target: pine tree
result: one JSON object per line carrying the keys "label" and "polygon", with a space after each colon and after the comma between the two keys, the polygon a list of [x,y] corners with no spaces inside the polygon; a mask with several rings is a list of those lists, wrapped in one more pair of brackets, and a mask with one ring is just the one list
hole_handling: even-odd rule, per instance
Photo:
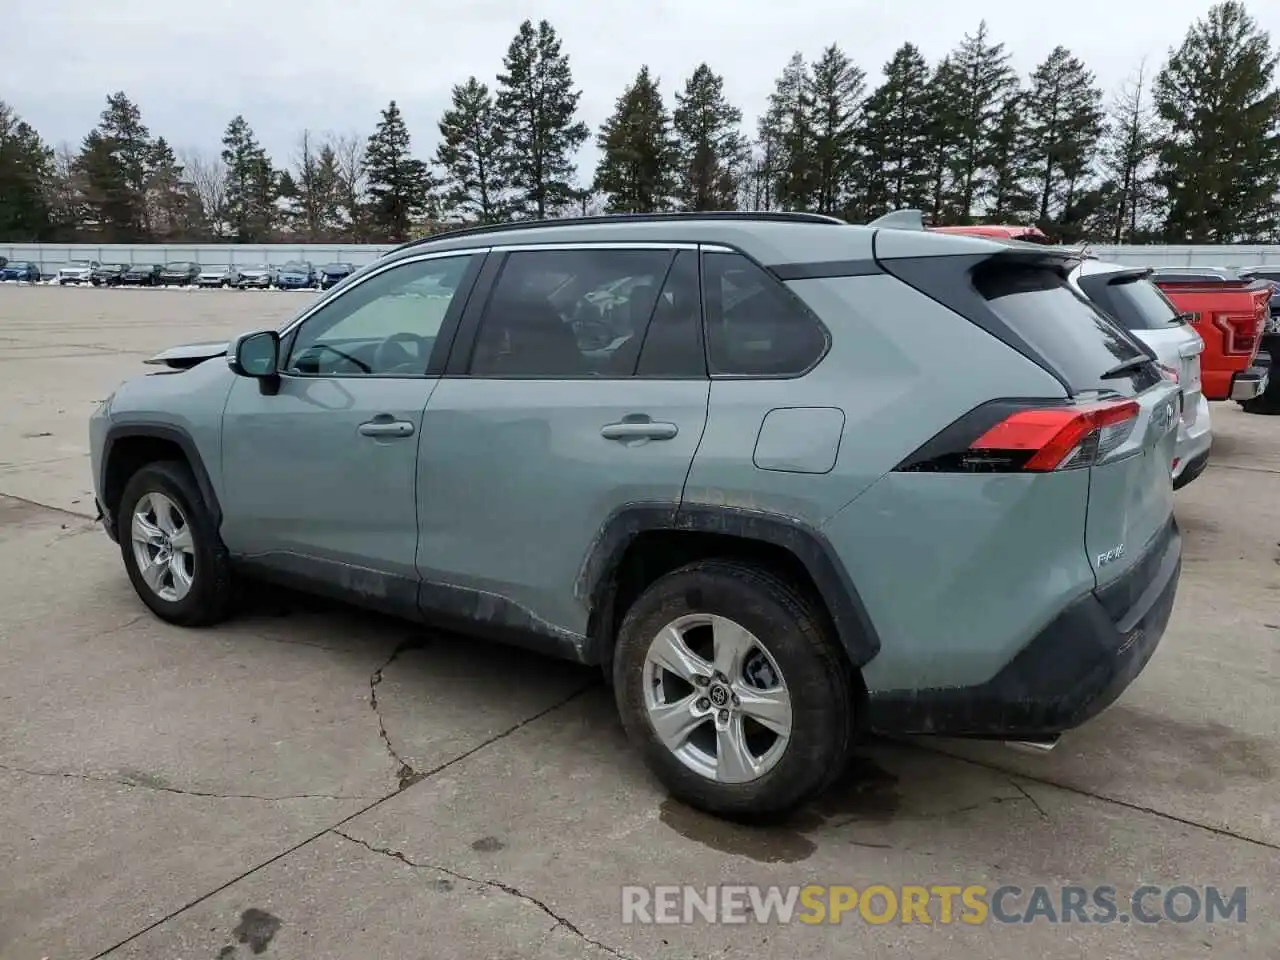
{"label": "pine tree", "polygon": [[1159,182],[1167,196],[1166,236],[1171,243],[1227,243],[1272,239],[1280,228],[1280,212],[1276,199],[1280,191],[1280,95],[1273,82],[1277,60],[1269,39],[1238,0],[1228,0],[1212,7],[1206,17],[1197,21],[1157,76],[1154,94],[1158,114],[1166,129],[1159,141]]}
{"label": "pine tree", "polygon": [[1037,220],[1042,229],[1059,233],[1063,225],[1079,219],[1071,211],[1084,187],[1082,182],[1094,161],[1103,124],[1102,94],[1095,83],[1093,74],[1064,47],[1058,45],[1034,71],[1026,111],[1031,154],[1036,171]]}
{"label": "pine tree", "polygon": [[658,84],[646,66],[642,66],[636,77],[616,102],[615,112],[603,125],[596,140],[601,153],[593,184],[594,190],[604,195],[606,211],[610,213],[644,213],[665,210],[671,208],[677,157],[677,146],[673,136],[671,124]]}
{"label": "pine tree", "polygon": [[992,43],[986,22],[981,21],[975,34],[968,34],[948,58],[949,68],[944,75],[939,89],[941,113],[940,120],[950,127],[942,137],[952,145],[946,164],[950,193],[943,205],[948,218],[961,223],[972,222],[990,191],[993,141],[1003,103],[1017,85],[1017,77],[1009,64],[1010,56],[1002,43]]}
{"label": "pine tree", "polygon": [[1032,143],[1027,129],[1028,93],[1016,88],[1006,95],[991,140],[989,193],[984,218],[991,223],[1019,224],[1028,223],[1035,217],[1036,199],[1028,184],[1033,175]]}
{"label": "pine tree", "polygon": [[590,135],[586,124],[575,119],[581,92],[574,89],[569,60],[553,27],[545,18],[535,27],[530,20],[523,21],[504,58],[504,72],[499,75],[496,102],[497,122],[506,135],[500,155],[502,175],[512,190],[512,213],[544,219],[571,204],[576,196],[574,182],[576,171],[574,154]]}
{"label": "pine tree", "polygon": [[324,242],[331,238],[337,229],[340,196],[338,165],[334,147],[329,143],[317,144],[315,136],[307,129],[299,137],[294,171],[282,171],[278,187],[279,197],[285,201],[290,226],[298,238],[306,242]]}
{"label": "pine tree", "polygon": [[865,149],[857,168],[860,179],[850,211],[851,220],[868,220],[892,210],[926,207],[930,151],[927,130],[930,121],[929,68],[919,50],[912,43],[904,43],[883,68],[884,82],[873,91],[864,104],[862,129],[858,133]]}
{"label": "pine tree", "polygon": [[503,219],[505,186],[499,169],[505,138],[497,119],[493,98],[488,88],[472,76],[463,84],[453,86],[451,106],[439,122],[441,141],[437,147],[436,162],[443,170],[443,201],[446,211],[455,216],[483,223],[492,223]]}
{"label": "pine tree", "polygon": [[84,201],[90,216],[105,239],[121,242],[146,241],[151,235],[146,198],[147,184],[152,171],[153,149],[150,133],[142,122],[139,108],[121,91],[108,96],[106,109],[102,112],[99,124],[84,140],[78,164],[85,192]]}
{"label": "pine tree", "polygon": [[265,242],[274,226],[277,176],[265,151],[257,142],[252,130],[243,116],[238,115],[229,124],[224,134],[222,158],[226,168],[226,217],[235,241],[243,243]]}
{"label": "pine tree", "polygon": [[8,104],[0,100],[0,240],[26,242],[52,239],[53,223],[50,199],[54,175],[54,153],[41,139],[37,132],[17,115]]}
{"label": "pine tree", "polygon": [[396,101],[392,100],[382,112],[382,119],[367,143],[365,157],[369,198],[368,215],[371,226],[380,237],[392,241],[408,240],[414,220],[429,210],[432,183],[430,172],[425,162],[412,156],[410,136]]}
{"label": "pine tree", "polygon": [[949,57],[945,57],[933,70],[926,86],[926,121],[924,131],[927,148],[925,168],[925,210],[934,225],[961,223],[967,220],[954,204],[955,192],[952,159],[968,149],[962,129],[964,125],[962,83]]}
{"label": "pine tree", "polygon": [[702,62],[687,80],[683,92],[676,92],[673,125],[677,148],[678,164],[675,191],[678,204],[684,210],[698,211],[731,210],[737,206],[742,167],[746,159],[748,144],[741,131],[742,113],[725,99],[723,78],[712,71],[708,64]]}
{"label": "pine tree", "polygon": [[812,153],[815,170],[815,208],[819,213],[833,214],[842,206],[851,186],[850,179],[859,158],[858,143],[858,128],[865,86],[865,72],[854,64],[836,44],[828,46],[813,67],[809,82],[809,94],[813,140]]}
{"label": "pine tree", "polygon": [[798,52],[792,56],[770,95],[767,109],[759,124],[759,145],[761,154],[768,159],[765,174],[771,181],[770,202],[784,210],[809,210],[815,206],[818,191],[810,73],[802,55]]}
{"label": "pine tree", "polygon": [[1133,242],[1152,226],[1151,215],[1154,205],[1154,185],[1152,181],[1156,148],[1156,130],[1144,63],[1114,97],[1109,122],[1100,147],[1101,165],[1106,203],[1106,219],[1098,224],[1098,232],[1114,243]]}
{"label": "pine tree", "polygon": [[166,140],[160,136],[153,145],[145,194],[148,219],[153,237],[159,241],[194,239],[204,235],[206,224],[200,202],[192,184],[187,178],[185,169]]}

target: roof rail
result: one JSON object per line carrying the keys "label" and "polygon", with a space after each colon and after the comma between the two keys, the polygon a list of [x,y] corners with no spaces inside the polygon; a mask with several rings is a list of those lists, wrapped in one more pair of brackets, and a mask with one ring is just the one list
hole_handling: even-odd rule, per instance
{"label": "roof rail", "polygon": [[925,230],[923,211],[916,209],[901,209],[903,210],[892,211],[868,223],[867,227],[895,229]]}
{"label": "roof rail", "polygon": [[389,253],[423,244],[460,237],[553,227],[658,222],[699,221],[785,222],[836,225],[848,225],[847,221],[832,216],[807,212],[777,211],[689,211],[681,212],[627,214],[612,214],[540,220],[516,221],[463,227],[422,237],[393,248]]}

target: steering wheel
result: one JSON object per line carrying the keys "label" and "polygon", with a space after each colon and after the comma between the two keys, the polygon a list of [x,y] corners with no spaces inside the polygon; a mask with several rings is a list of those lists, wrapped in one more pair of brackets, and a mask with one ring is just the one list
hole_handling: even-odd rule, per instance
{"label": "steering wheel", "polygon": [[[423,337],[411,332],[397,332],[386,338],[376,349],[372,364],[373,370],[377,373],[388,373],[411,372],[420,374],[425,373],[428,356],[427,340]],[[412,352],[407,348],[407,344],[413,344]]]}

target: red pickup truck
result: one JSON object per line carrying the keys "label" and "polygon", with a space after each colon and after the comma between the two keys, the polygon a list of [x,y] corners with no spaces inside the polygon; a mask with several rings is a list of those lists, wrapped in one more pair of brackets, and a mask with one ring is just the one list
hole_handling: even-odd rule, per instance
{"label": "red pickup truck", "polygon": [[1262,335],[1269,313],[1271,287],[1267,282],[1228,278],[1209,270],[1200,273],[1163,271],[1158,268],[1150,278],[1176,307],[1184,313],[1205,344],[1201,359],[1202,390],[1209,400],[1233,400],[1246,404],[1262,395],[1267,389],[1269,368],[1256,363]]}

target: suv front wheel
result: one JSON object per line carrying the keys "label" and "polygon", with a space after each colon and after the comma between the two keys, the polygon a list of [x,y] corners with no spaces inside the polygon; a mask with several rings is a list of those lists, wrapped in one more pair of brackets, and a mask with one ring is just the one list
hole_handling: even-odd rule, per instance
{"label": "suv front wheel", "polygon": [[148,464],[137,471],[126,484],[117,513],[117,533],[127,573],[139,597],[159,618],[181,626],[206,626],[225,619],[231,611],[232,588],[228,556],[189,468],[183,463],[165,461]]}
{"label": "suv front wheel", "polygon": [[788,582],[759,567],[724,559],[692,563],[655,581],[627,612],[620,630],[613,662],[614,690],[623,724],[651,769],[674,796],[696,808],[722,816],[755,817],[781,814],[821,794],[843,770],[851,740],[853,699],[848,669],[824,620],[805,597]]}

